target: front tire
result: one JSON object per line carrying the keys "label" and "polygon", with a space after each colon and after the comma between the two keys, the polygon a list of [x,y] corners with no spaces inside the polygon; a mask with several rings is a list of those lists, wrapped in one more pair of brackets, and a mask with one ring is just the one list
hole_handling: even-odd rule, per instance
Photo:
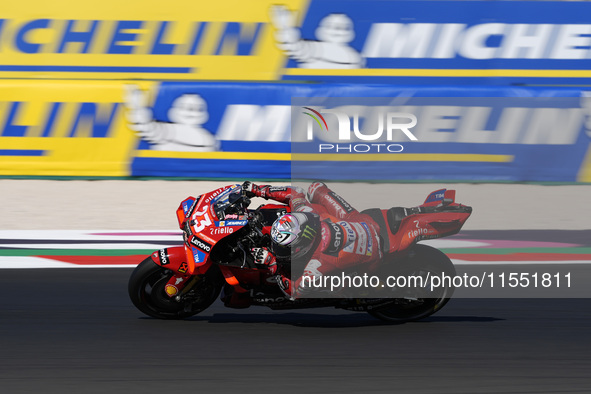
{"label": "front tire", "polygon": [[[401,323],[409,321],[414,321],[426,318],[439,310],[445,306],[452,296],[454,292],[454,286],[445,286],[436,288],[428,296],[397,298],[387,305],[375,310],[368,310],[369,314],[381,320],[392,323]],[[447,276],[453,277],[456,273],[454,265],[448,257],[442,252],[432,247],[425,245],[416,245],[410,253],[407,259],[403,264],[406,268],[402,274],[405,275],[419,275],[423,277],[445,274]]]}
{"label": "front tire", "polygon": [[209,307],[217,298],[221,290],[222,282],[218,270],[213,267],[204,275],[200,277],[189,293],[193,292],[190,297],[185,300],[178,301],[166,295],[164,288],[169,279],[173,276],[174,272],[155,264],[149,256],[138,265],[132,273],[128,285],[129,296],[134,306],[147,315],[153,317],[163,319],[184,319],[199,313]]}

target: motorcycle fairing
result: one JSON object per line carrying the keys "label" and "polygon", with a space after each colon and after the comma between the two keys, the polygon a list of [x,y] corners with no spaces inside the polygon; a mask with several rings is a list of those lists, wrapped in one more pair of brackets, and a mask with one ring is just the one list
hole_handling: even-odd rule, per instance
{"label": "motorcycle fairing", "polygon": [[439,204],[443,201],[445,197],[446,189],[441,189],[433,192],[429,194],[422,205],[425,206],[435,206]]}
{"label": "motorcycle fairing", "polygon": [[179,225],[181,229],[183,229],[185,220],[191,215],[196,205],[200,198],[200,196],[195,198],[191,196],[186,199],[182,201],[180,205],[176,212]]}
{"label": "motorcycle fairing", "polygon": [[440,237],[452,235],[459,232],[464,223],[471,214],[467,209],[460,211],[450,211],[416,213],[406,217],[401,222],[400,229],[396,235],[396,240],[390,244],[395,246],[397,250],[402,250],[407,249],[412,245],[421,240],[440,238]]}
{"label": "motorcycle fairing", "polygon": [[241,227],[247,224],[249,222],[246,220],[223,220],[219,221],[215,221],[214,223],[215,227],[227,227],[231,226],[232,227],[239,226]]}
{"label": "motorcycle fairing", "polygon": [[179,221],[179,227],[183,230],[185,253],[188,266],[187,273],[191,276],[201,267],[209,263],[209,255],[217,243],[222,239],[248,224],[246,217],[226,214],[226,208],[232,205],[232,197],[241,195],[241,185],[230,185],[199,196],[197,198],[191,197],[182,202],[177,211],[177,217]]}
{"label": "motorcycle fairing", "polygon": [[205,261],[190,273],[189,265],[185,246],[176,246],[158,250],[151,255],[152,260],[157,264],[176,273],[169,279],[165,289],[166,294],[170,297],[177,295],[188,284],[190,276],[205,274],[211,265],[211,261]]}
{"label": "motorcycle fairing", "polygon": [[157,264],[172,271],[184,274],[188,271],[188,265],[186,257],[185,250],[184,246],[176,246],[158,250],[151,255],[152,260]]}
{"label": "motorcycle fairing", "polygon": [[407,250],[414,244],[422,240],[438,238],[455,234],[459,231],[472,212],[471,207],[455,203],[455,190],[440,189],[429,194],[424,205],[411,208],[395,207],[388,210],[371,209],[361,212],[370,215],[380,228],[380,235],[384,251],[389,254]]}

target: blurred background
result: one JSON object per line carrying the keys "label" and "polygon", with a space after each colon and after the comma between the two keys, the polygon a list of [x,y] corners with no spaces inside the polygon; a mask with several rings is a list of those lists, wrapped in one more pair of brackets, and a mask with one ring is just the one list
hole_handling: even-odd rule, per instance
{"label": "blurred background", "polygon": [[[584,202],[591,181],[590,100],[586,93],[591,80],[591,26],[588,22],[591,6],[588,2],[428,1],[224,1],[223,5],[200,1],[180,1],[173,7],[160,1],[130,2],[104,1],[98,10],[72,0],[57,4],[36,0],[4,5],[0,28],[0,174],[5,202],[17,200],[4,209],[4,228],[31,228],[26,215],[59,214],[76,228],[102,225],[86,215],[102,203],[115,214],[101,226],[137,227],[124,213],[134,209],[140,218],[153,209],[139,210],[138,201],[150,200],[174,187],[172,183],[122,186],[123,182],[139,180],[238,181],[246,179],[284,183],[297,179],[323,178],[330,181],[392,184],[401,206],[421,203],[409,194],[426,195],[432,188],[451,183],[477,183],[479,193],[466,203],[502,206],[515,214],[536,200],[542,207],[531,207],[531,215],[574,198]],[[305,98],[322,110],[322,97],[357,97],[360,129],[371,134],[374,107],[362,98],[389,98],[394,108],[412,110],[419,122],[411,129],[419,141],[409,141],[401,132],[378,142],[403,144],[404,150],[398,153],[354,151],[350,162],[331,162],[331,155],[306,155],[304,172],[292,173],[292,145],[303,135],[292,109],[293,98]],[[335,143],[334,119],[328,116],[329,124],[313,124],[320,142]],[[521,186],[533,183],[561,188],[529,190]],[[505,188],[519,183],[519,193],[497,191],[501,182]],[[68,226],[52,217],[43,228]],[[101,181],[89,187],[87,183],[63,183],[52,180]],[[175,194],[167,215],[183,197]],[[526,229],[525,219],[507,226]],[[210,184],[192,187],[203,193]],[[562,226],[573,226],[574,219]]]}

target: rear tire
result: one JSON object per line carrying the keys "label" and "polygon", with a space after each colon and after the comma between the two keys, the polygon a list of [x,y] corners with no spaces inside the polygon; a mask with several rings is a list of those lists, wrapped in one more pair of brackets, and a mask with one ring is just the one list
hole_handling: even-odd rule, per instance
{"label": "rear tire", "polygon": [[[393,299],[392,302],[375,310],[369,310],[368,313],[373,316],[384,321],[392,323],[399,323],[423,319],[433,314],[445,306],[452,296],[454,292],[454,286],[437,288],[426,297],[414,298],[410,297]],[[448,257],[442,252],[432,247],[425,245],[416,245],[410,253],[407,259],[403,264],[407,268],[403,271],[402,275],[420,275],[424,277],[428,274],[432,276],[439,275],[443,273],[447,276],[453,277],[456,273],[454,265]]]}
{"label": "rear tire", "polygon": [[199,313],[209,307],[217,298],[221,290],[222,284],[219,272],[214,265],[205,275],[203,275],[190,291],[195,291],[195,296],[191,301],[179,302],[166,295],[164,288],[169,279],[173,276],[174,272],[155,264],[149,256],[138,265],[132,273],[128,285],[128,290],[131,301],[139,310],[149,316],[162,319],[184,319]]}

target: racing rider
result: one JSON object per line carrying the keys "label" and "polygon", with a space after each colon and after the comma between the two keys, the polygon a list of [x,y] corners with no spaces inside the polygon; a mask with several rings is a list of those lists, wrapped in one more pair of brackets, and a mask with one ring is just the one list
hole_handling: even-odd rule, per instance
{"label": "racing rider", "polygon": [[271,229],[272,251],[262,248],[256,248],[252,250],[256,263],[264,265],[274,274],[277,270],[276,258],[291,258],[292,263],[296,261],[305,263],[303,274],[298,278],[289,278],[279,273],[276,281],[285,294],[293,300],[301,296],[311,289],[307,285],[313,283],[321,283],[322,276],[360,264],[370,264],[382,258],[379,235],[379,226],[371,217],[356,210],[340,196],[328,188],[324,183],[314,182],[308,187],[307,200],[302,188],[289,186],[277,187],[266,185],[258,185],[246,180],[242,186],[243,193],[250,197],[256,196],[290,205],[291,212],[283,215],[274,222]]}

